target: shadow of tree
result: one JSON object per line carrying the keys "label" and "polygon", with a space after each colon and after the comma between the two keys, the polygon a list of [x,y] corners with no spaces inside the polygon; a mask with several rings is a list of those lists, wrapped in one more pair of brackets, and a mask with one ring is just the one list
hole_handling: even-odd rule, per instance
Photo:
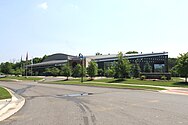
{"label": "shadow of tree", "polygon": [[85,80],[88,81],[93,81],[95,79],[87,79],[89,80]]}
{"label": "shadow of tree", "polygon": [[108,83],[121,83],[127,80],[125,79],[114,79],[116,80],[108,81]]}
{"label": "shadow of tree", "polygon": [[177,86],[188,87],[188,82],[177,82],[173,83],[173,85]]}

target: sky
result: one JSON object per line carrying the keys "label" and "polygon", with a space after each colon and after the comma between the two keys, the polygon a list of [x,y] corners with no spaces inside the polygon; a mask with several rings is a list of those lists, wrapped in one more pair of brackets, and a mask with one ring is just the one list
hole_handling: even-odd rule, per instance
{"label": "sky", "polygon": [[21,57],[25,60],[27,51],[30,58],[35,57],[43,57],[45,54],[50,55],[56,53],[63,53],[73,55],[79,55],[80,52],[84,55],[93,55],[97,52],[104,54],[115,54],[119,52],[136,51],[140,53],[163,52],[168,52],[170,57],[175,57],[179,56],[179,53],[184,53],[188,52],[188,0],[0,0],[0,62],[11,61],[19,61]]}

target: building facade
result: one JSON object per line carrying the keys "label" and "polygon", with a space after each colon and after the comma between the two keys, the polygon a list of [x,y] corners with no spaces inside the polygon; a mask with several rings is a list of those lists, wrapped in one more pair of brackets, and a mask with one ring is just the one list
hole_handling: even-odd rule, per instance
{"label": "building facade", "polygon": [[[30,65],[26,65],[28,69],[32,68],[35,73],[35,71],[42,72],[45,68],[56,67],[60,67],[66,64],[67,63],[69,63],[72,67],[73,68],[78,64],[83,64],[86,68],[88,65],[88,64],[91,60],[95,61],[98,65],[98,68],[103,69],[103,70],[109,66],[114,64],[118,59],[118,54],[99,55],[91,56],[85,56],[81,59],[77,56],[70,55],[58,53],[59,54],[54,54],[47,57],[43,62]],[[139,54],[126,54],[123,56],[129,60],[131,64],[133,64],[137,62],[140,66],[141,70],[142,73],[144,70],[144,66],[147,61],[151,66],[152,68],[152,72],[159,72],[168,73],[168,54],[167,52],[163,52],[161,53],[157,53]]]}

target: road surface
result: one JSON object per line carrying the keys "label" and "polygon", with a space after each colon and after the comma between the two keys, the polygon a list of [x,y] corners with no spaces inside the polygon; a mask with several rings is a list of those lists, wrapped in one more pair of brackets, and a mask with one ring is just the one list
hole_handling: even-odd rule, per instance
{"label": "road surface", "polygon": [[7,87],[26,98],[26,102],[22,109],[18,112],[9,118],[1,122],[0,121],[0,125],[188,125],[188,96],[182,95],[174,95],[156,92],[139,90],[119,89],[104,88],[94,87],[78,86],[68,85],[60,85],[42,84],[31,82],[0,82],[0,85]]}

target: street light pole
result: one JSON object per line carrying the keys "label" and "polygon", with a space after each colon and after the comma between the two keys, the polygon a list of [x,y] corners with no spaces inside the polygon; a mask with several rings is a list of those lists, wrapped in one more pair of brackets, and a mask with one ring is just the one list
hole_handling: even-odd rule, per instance
{"label": "street light pole", "polygon": [[84,59],[82,54],[80,52],[79,57],[81,60],[82,69],[81,80],[82,84],[83,82],[83,74],[84,76],[83,71],[84,66],[83,68],[84,64]]}

